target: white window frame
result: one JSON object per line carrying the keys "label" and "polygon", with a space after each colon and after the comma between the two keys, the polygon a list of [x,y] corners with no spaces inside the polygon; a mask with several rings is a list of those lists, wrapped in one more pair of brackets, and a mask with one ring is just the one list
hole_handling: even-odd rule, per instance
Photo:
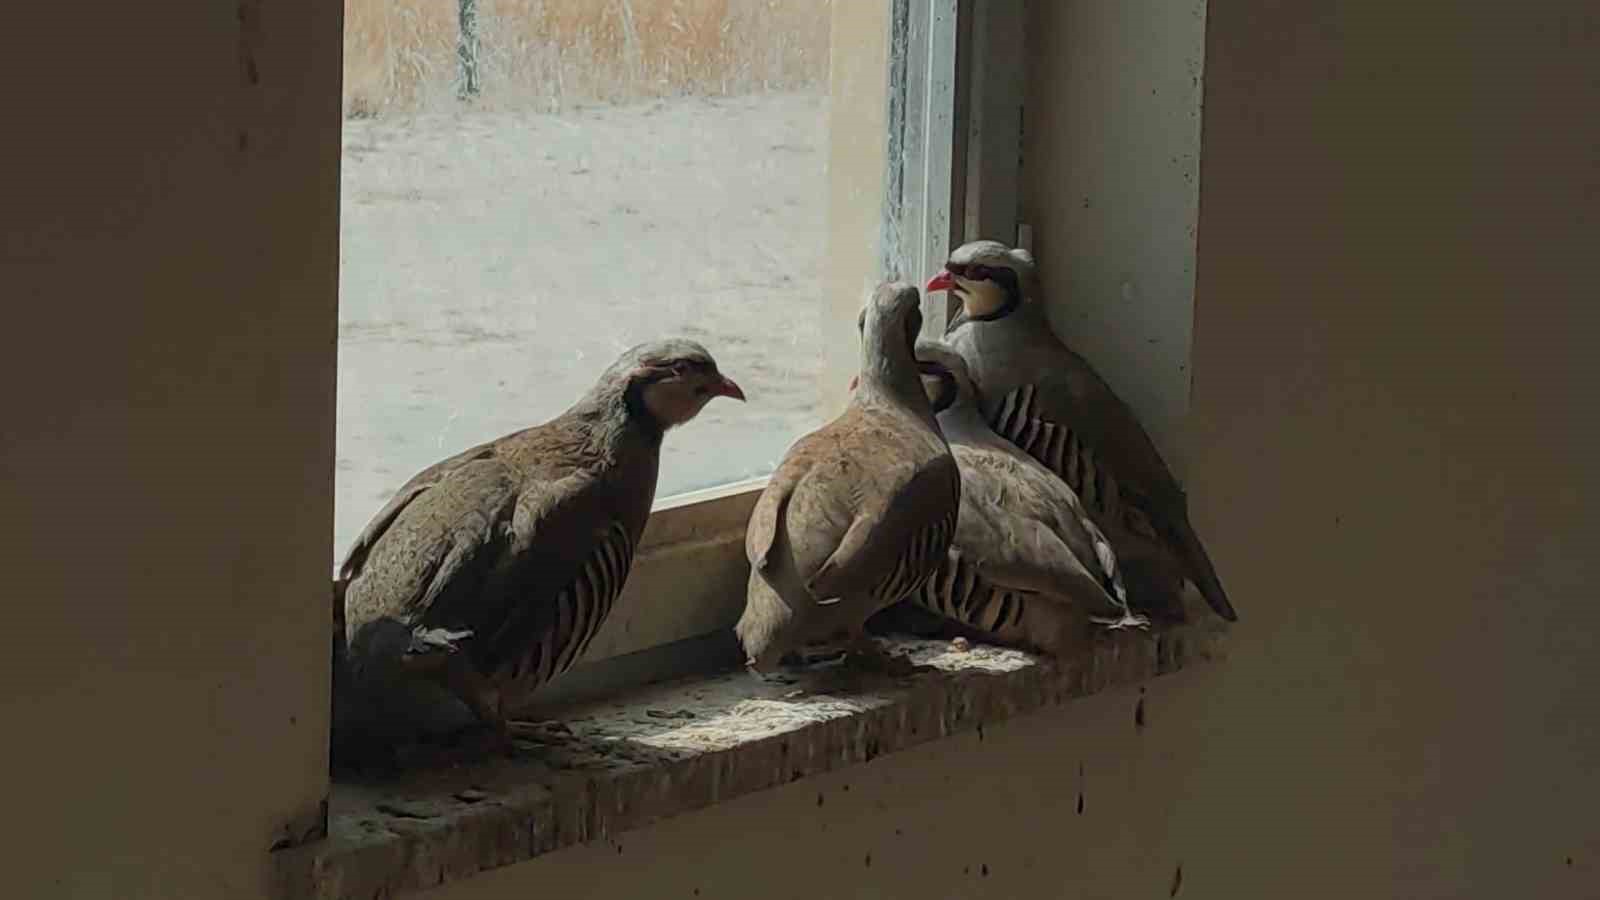
{"label": "white window frame", "polygon": [[[943,263],[953,245],[981,236],[1009,240],[1015,237],[1023,74],[1023,0],[882,0],[889,33],[883,227],[879,238],[877,278],[921,282]],[[738,661],[738,650],[730,628],[742,610],[748,572],[742,541],[748,517],[767,479],[763,477],[658,500],[648,524],[625,591],[582,664],[539,694],[534,703],[542,705],[603,693],[631,683],[723,667]],[[941,335],[949,314],[946,300],[924,297],[924,334]],[[849,313],[848,331],[853,335],[855,314]]]}

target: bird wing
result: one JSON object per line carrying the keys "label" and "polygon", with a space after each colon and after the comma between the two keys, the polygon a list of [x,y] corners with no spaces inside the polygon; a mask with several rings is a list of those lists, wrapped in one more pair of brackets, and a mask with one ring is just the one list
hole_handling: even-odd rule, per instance
{"label": "bird wing", "polygon": [[[491,671],[530,652],[543,656],[531,664],[551,676],[571,665],[594,635],[619,593],[637,541],[626,514],[587,468],[561,462],[564,434],[543,426],[478,447],[424,470],[408,482],[359,537],[345,567],[353,579],[346,590],[346,616],[352,628],[380,619],[393,619],[415,630],[414,645],[431,650],[467,651],[482,670]],[[526,458],[517,464],[499,454],[515,439]],[[449,642],[430,639],[448,633]]]}
{"label": "bird wing", "polygon": [[[609,615],[624,586],[636,547],[636,539],[622,519],[596,512],[600,504],[580,489],[552,498],[554,502],[540,510],[535,532],[527,536],[531,542],[493,585],[480,612],[486,621],[484,646],[479,650],[482,667],[489,672],[509,668],[513,677],[527,679],[528,688],[547,682],[576,664]],[[524,542],[519,528],[518,543]]]}
{"label": "bird wing", "polygon": [[1087,517],[1069,487],[1038,464],[1009,449],[959,446],[955,449],[962,476],[962,510],[957,532],[957,545],[985,580],[1002,589],[1050,595],[1102,613],[1124,613],[1126,602],[1111,545]]}
{"label": "bird wing", "polygon": [[807,588],[818,601],[868,593],[885,602],[893,602],[920,585],[940,562],[953,536],[959,504],[959,473],[951,456],[941,454],[922,464],[896,463],[878,467],[882,489],[862,494],[861,503],[835,549],[807,581]]}
{"label": "bird wing", "polygon": [[989,401],[988,417],[995,430],[1063,478],[1089,508],[1137,534],[1152,530],[1182,563],[1186,573],[1216,612],[1231,621],[1237,618],[1204,547],[1189,520],[1185,494],[1134,413],[1081,358],[1062,347],[1063,363],[1040,371],[1018,387]]}
{"label": "bird wing", "polygon": [[1068,480],[1088,506],[1114,490],[1128,499],[1143,498],[1157,502],[1183,496],[1179,486],[1146,432],[1128,407],[1090,370],[1071,367],[1052,368],[1029,377],[1023,384],[988,403],[987,415],[996,431]]}
{"label": "bird wing", "polygon": [[353,543],[340,569],[340,578],[346,581],[359,573],[374,545],[379,541],[409,504],[457,470],[469,463],[493,456],[493,443],[484,443],[426,468],[408,480],[362,530]]}
{"label": "bird wing", "polygon": [[779,467],[772,475],[753,509],[747,525],[745,546],[748,560],[755,571],[765,573],[772,565],[771,553],[779,531],[786,517],[789,500],[799,479],[809,467],[807,450],[812,436],[808,436],[795,443]]}
{"label": "bird wing", "polygon": [[478,593],[510,543],[510,527],[518,496],[518,478],[501,460],[489,456],[463,461],[432,482],[409,485],[396,498],[404,501],[382,511],[368,530],[373,534],[361,541],[347,566],[353,579],[346,589],[346,617],[352,628],[381,619],[392,619],[414,627],[474,630],[467,618],[439,614],[441,607],[452,612]]}

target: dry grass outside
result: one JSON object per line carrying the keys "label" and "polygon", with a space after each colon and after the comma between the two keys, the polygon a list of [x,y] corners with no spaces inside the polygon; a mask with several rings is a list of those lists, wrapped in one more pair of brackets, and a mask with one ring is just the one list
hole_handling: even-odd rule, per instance
{"label": "dry grass outside", "polygon": [[[818,85],[826,78],[831,0],[476,0],[481,102],[498,107],[557,111],[571,104],[626,101],[681,94],[738,94]],[[345,109],[348,116],[361,117],[429,108],[457,97],[462,84],[458,48],[458,0],[345,0]]]}

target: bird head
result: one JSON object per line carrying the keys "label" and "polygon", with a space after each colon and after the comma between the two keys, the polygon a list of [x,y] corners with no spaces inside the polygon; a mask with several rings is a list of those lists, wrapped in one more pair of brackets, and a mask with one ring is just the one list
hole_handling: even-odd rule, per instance
{"label": "bird head", "polygon": [[881,381],[894,381],[898,372],[902,378],[909,376],[914,367],[914,347],[921,328],[920,295],[915,286],[901,282],[885,282],[876,289],[858,318],[858,328],[862,344],[861,373],[871,372]]}
{"label": "bird head", "polygon": [[965,360],[953,348],[941,341],[930,339],[918,340],[915,349],[917,366],[925,392],[936,415],[958,405],[965,405],[973,401],[976,395],[975,386]]}
{"label": "bird head", "polygon": [[[936,415],[958,404],[972,401],[976,396],[976,389],[965,360],[944,342],[932,339],[919,339],[915,345],[916,367],[921,380],[924,393]],[[848,393],[854,393],[859,385],[859,376],[852,376],[847,385]]]}
{"label": "bird head", "polygon": [[1022,302],[1035,274],[1033,257],[1025,250],[1011,248],[993,240],[980,240],[965,244],[953,251],[943,269],[926,284],[927,292],[950,291],[962,302],[965,314],[970,318],[982,320],[1003,317]]}
{"label": "bird head", "polygon": [[714,359],[702,345],[688,339],[669,339],[638,345],[625,353],[612,367],[626,383],[630,406],[640,410],[663,430],[683,424],[694,418],[716,396],[745,401],[744,393],[735,382],[721,374]]}

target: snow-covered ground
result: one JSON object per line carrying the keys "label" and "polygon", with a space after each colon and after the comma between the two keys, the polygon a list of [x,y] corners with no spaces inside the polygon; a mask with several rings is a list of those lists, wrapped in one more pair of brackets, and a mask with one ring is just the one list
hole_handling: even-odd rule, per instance
{"label": "snow-covered ground", "polygon": [[822,300],[818,289],[824,234],[825,99],[814,94],[768,94],[735,98],[683,98],[624,107],[596,107],[546,115],[467,109],[448,114],[346,122],[344,139],[336,535],[336,557],[394,490],[420,468],[468,446],[547,419],[565,409],[623,349],[643,340],[680,334],[702,341],[750,397],[747,405],[715,400],[699,419],[667,437],[658,497],[766,473],[795,436],[815,422]]}

